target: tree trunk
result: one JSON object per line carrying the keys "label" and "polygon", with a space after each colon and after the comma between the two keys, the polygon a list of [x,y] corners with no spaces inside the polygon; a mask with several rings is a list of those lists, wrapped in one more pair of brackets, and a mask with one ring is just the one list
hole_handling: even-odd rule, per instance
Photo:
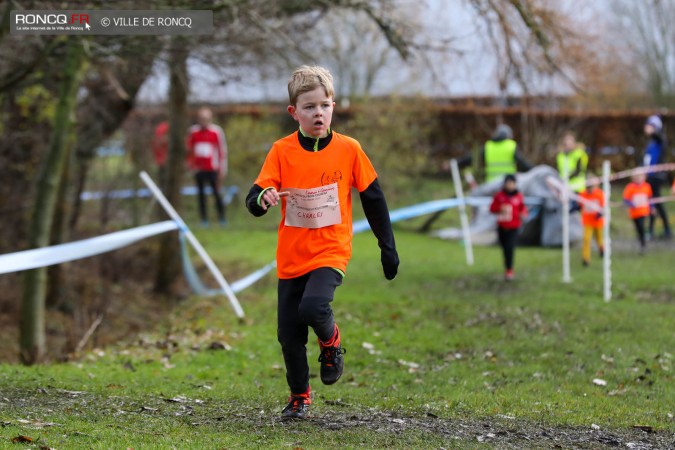
{"label": "tree trunk", "polygon": [[[50,241],[50,245],[60,244],[65,241],[69,240],[65,229],[65,222],[68,210],[67,193],[71,169],[73,161],[71,149],[74,142],[72,132],[64,141],[65,145],[65,163],[62,172],[55,203]],[[65,305],[61,302],[68,301],[64,293],[67,288],[67,284],[64,264],[57,264],[47,268],[47,277],[48,283],[46,297],[46,304],[49,309],[64,306],[66,310],[72,310],[72,305]]]}
{"label": "tree trunk", "polygon": [[[55,111],[53,129],[47,156],[38,176],[38,185],[33,212],[29,238],[31,249],[48,246],[58,190],[67,153],[66,142],[72,123],[71,119],[75,108],[77,90],[84,56],[82,44],[79,40],[69,40],[67,46],[60,89]],[[40,362],[45,356],[45,312],[46,268],[38,268],[24,273],[20,328],[20,356],[23,363],[28,365]]]}
{"label": "tree trunk", "polygon": [[72,206],[69,221],[69,232],[73,233],[76,229],[82,208],[81,195],[85,188],[91,165],[95,157],[95,149],[106,139],[119,129],[133,109],[138,91],[151,72],[155,59],[163,47],[162,41],[157,36],[128,36],[117,39],[117,44],[127,52],[124,56],[119,57],[119,61],[112,65],[99,61],[97,66],[91,69],[98,71],[97,77],[88,77],[86,85],[89,95],[78,105],[75,154],[76,160],[74,171],[75,187],[72,191]]}
{"label": "tree trunk", "polygon": [[[176,210],[180,210],[181,197],[180,190],[185,158],[185,135],[187,128],[187,100],[189,83],[187,69],[187,58],[189,53],[187,40],[180,36],[173,36],[169,53],[170,80],[169,93],[169,145],[167,163],[166,183],[161,187],[166,197]],[[158,268],[155,281],[155,292],[166,294],[171,293],[171,288],[179,273],[179,255],[178,238],[172,233],[162,235],[158,256]]]}

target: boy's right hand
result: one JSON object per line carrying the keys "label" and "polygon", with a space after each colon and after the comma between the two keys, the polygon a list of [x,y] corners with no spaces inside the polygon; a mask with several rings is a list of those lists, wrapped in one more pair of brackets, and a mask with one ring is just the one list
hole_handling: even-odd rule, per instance
{"label": "boy's right hand", "polygon": [[289,196],[289,192],[279,192],[274,188],[270,188],[264,192],[260,200],[260,205],[263,210],[267,210],[269,206],[270,207],[277,206],[281,197]]}

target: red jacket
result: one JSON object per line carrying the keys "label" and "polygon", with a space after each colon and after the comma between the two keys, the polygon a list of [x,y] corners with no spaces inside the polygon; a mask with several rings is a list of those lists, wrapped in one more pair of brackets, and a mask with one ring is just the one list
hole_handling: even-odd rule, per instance
{"label": "red jacket", "polygon": [[499,228],[510,229],[517,229],[522,225],[522,220],[527,214],[527,209],[524,203],[524,199],[521,193],[517,192],[512,195],[508,195],[503,191],[499,191],[494,197],[489,211],[498,215],[497,220]]}
{"label": "red jacket", "polygon": [[221,127],[212,124],[205,128],[195,125],[190,128],[187,141],[188,155],[188,162],[191,169],[198,171],[215,171],[223,174],[227,174],[227,147],[224,133]]}
{"label": "red jacket", "polygon": [[160,167],[165,165],[168,152],[168,137],[169,125],[167,121],[163,121],[156,126],[154,133],[152,144],[152,148],[156,165]]}

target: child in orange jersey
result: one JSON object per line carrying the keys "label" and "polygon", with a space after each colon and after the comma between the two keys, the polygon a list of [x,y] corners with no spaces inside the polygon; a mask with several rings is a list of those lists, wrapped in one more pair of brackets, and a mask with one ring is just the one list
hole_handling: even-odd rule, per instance
{"label": "child in orange jersey", "polygon": [[584,191],[578,194],[589,203],[581,202],[581,208],[583,229],[582,262],[584,266],[589,266],[591,257],[591,242],[594,237],[599,249],[601,257],[604,253],[603,236],[603,229],[604,221],[602,215],[602,209],[605,203],[604,192],[598,187],[598,182],[594,182]]}
{"label": "child in orange jersey", "polygon": [[649,202],[653,195],[651,187],[646,181],[645,174],[637,174],[632,177],[632,182],[628,184],[624,190],[623,195],[624,202],[629,208],[629,214],[635,225],[640,245],[640,252],[644,253],[646,247],[645,226],[645,219],[650,216],[651,207]]}
{"label": "child in orange jersey", "polygon": [[352,187],[358,190],[364,212],[381,248],[381,261],[385,277],[391,281],[397,274],[399,262],[386,202],[373,166],[357,141],[330,129],[334,105],[334,88],[331,74],[325,68],[302,66],[293,73],[288,85],[290,103],[287,110],[299,124],[298,131],[274,143],[246,200],[247,209],[255,216],[261,216],[281,202],[281,220],[278,230],[277,262],[278,284],[278,336],[286,366],[286,378],[291,392],[288,404],[281,413],[284,418],[306,418],[311,402],[306,344],[310,326],[318,338],[321,365],[320,378],[324,384],[333,384],[340,378],[344,365],[340,331],[335,323],[331,305],[335,289],[342,283],[351,254],[352,242]]}

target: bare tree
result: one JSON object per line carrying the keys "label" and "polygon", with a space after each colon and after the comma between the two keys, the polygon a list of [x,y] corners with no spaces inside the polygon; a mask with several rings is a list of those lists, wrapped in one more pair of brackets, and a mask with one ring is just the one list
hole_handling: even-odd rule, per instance
{"label": "bare tree", "polygon": [[640,76],[644,84],[644,88],[651,98],[654,104],[663,107],[675,107],[675,0],[645,0],[641,1],[619,0],[614,3],[614,10],[618,20],[616,26],[616,38],[629,49],[633,60],[633,68]]}
{"label": "bare tree", "polygon": [[[54,117],[53,130],[48,152],[39,174],[32,224],[29,237],[31,247],[44,247],[48,245],[62,173],[68,153],[66,139],[71,129],[73,115],[76,103],[76,94],[83,65],[84,53],[81,40],[66,40],[63,72]],[[41,361],[45,351],[45,322],[44,314],[45,308],[46,268],[42,267],[25,272],[21,314],[21,334],[20,338],[21,358],[25,364],[33,364]]]}
{"label": "bare tree", "polygon": [[[187,61],[189,50],[186,39],[180,36],[174,36],[171,40],[169,55],[170,84],[169,89],[169,145],[167,163],[166,184],[162,187],[167,198],[174,207],[180,209],[181,201],[180,190],[185,157],[185,131],[187,127],[187,99],[189,91],[189,79],[187,67]],[[179,274],[178,242],[174,235],[164,235],[162,239],[158,255],[158,268],[155,280],[155,291],[167,294],[171,292],[171,286]]]}

